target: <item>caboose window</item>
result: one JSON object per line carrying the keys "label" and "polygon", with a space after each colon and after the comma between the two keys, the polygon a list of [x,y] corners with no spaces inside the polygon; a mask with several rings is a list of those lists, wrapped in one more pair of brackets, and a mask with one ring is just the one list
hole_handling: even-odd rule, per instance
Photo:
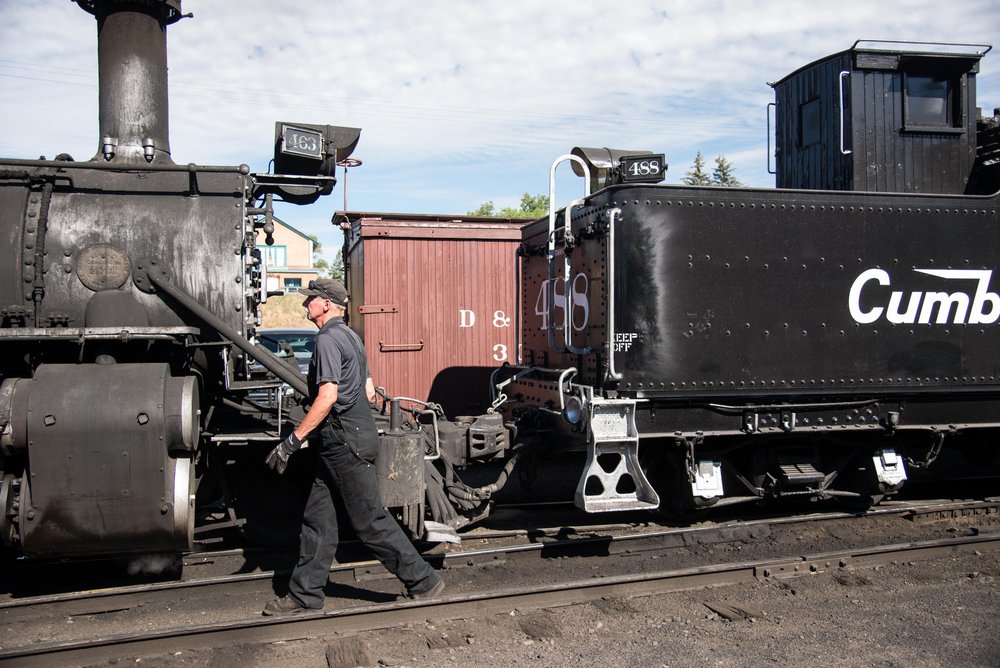
{"label": "caboose window", "polygon": [[821,141],[821,111],[820,100],[817,98],[800,105],[799,110],[799,146],[803,147],[818,143]]}
{"label": "caboose window", "polygon": [[933,128],[955,128],[960,114],[955,113],[955,94],[956,86],[954,80],[945,76],[906,73],[904,77],[904,104],[905,124],[908,129]]}

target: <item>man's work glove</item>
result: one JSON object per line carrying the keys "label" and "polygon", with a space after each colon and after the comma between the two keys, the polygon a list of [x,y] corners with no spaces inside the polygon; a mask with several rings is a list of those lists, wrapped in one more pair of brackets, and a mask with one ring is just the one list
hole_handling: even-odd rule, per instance
{"label": "man's work glove", "polygon": [[302,441],[295,436],[293,431],[277,446],[270,452],[266,459],[267,465],[279,474],[283,474],[287,467],[289,456],[298,450],[302,447]]}

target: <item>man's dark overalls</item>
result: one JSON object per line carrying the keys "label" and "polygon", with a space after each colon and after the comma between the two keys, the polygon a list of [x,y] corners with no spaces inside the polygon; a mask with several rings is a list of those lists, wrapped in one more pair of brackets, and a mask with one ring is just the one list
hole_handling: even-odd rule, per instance
{"label": "man's dark overalls", "polygon": [[[378,433],[364,390],[367,377],[367,362],[358,336],[347,327],[342,318],[332,318],[318,333],[309,375],[310,396],[316,397],[316,359],[322,345],[338,345],[344,363],[341,368],[354,367],[360,374],[360,391],[349,405],[342,405],[340,398],[320,429],[310,435],[310,445],[317,448],[315,477],[304,512],[300,540],[299,560],[293,571],[289,585],[289,595],[305,608],[322,609],[325,599],[324,589],[338,544],[339,532],[333,494],[339,494],[357,535],[383,565],[406,585],[409,592],[419,594],[436,585],[440,578],[420,555],[399,526],[381,504],[374,465],[378,451]],[[349,358],[356,360],[358,365],[346,363]]]}

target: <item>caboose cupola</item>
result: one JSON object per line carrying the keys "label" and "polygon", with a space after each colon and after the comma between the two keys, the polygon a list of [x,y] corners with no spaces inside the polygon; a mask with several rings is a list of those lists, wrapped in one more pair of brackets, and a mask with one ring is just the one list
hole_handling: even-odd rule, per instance
{"label": "caboose cupola", "polygon": [[776,183],[778,187],[855,191],[960,194],[966,192],[975,166],[977,143],[976,77],[980,60],[992,47],[984,45],[859,41],[849,49],[809,64],[773,84],[776,102],[775,131]]}

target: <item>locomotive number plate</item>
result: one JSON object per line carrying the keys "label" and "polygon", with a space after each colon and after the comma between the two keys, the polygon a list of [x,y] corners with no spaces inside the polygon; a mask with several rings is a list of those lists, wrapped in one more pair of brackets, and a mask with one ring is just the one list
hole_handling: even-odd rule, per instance
{"label": "locomotive number plate", "polygon": [[318,159],[322,159],[323,137],[321,133],[314,130],[299,128],[283,124],[282,129],[282,146],[281,151],[286,154],[302,156]]}
{"label": "locomotive number plate", "polygon": [[96,244],[81,251],[77,263],[77,275],[81,282],[91,290],[97,291],[121,288],[128,278],[130,273],[130,262],[127,255],[122,249],[110,244]]}
{"label": "locomotive number plate", "polygon": [[625,156],[620,159],[620,167],[622,182],[626,183],[637,182],[650,182],[655,183],[665,180],[665,154],[656,154],[654,155]]}

